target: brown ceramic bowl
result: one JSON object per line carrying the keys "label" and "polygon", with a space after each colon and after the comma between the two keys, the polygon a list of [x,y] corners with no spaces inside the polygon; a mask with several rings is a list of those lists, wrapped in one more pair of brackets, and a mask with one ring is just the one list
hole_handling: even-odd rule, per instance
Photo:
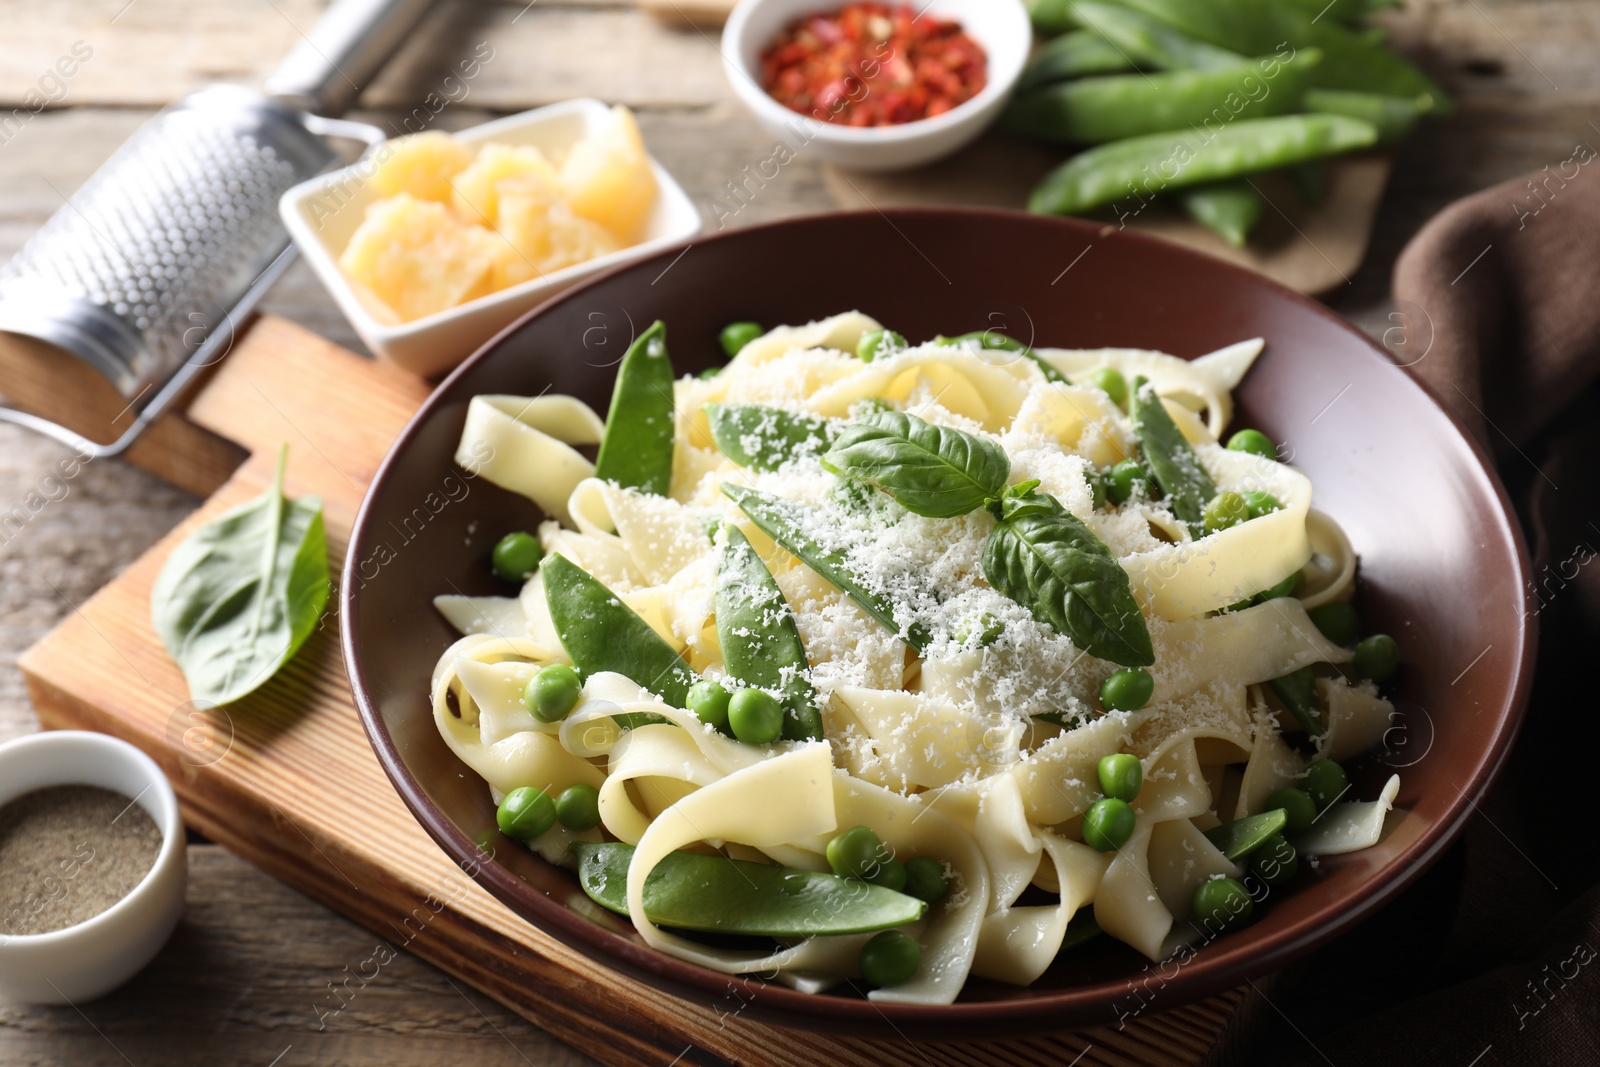
{"label": "brown ceramic bowl", "polygon": [[[1482,455],[1432,397],[1361,333],[1316,303],[1244,270],[1164,242],[1087,223],[989,211],[928,209],[807,217],[721,235],[616,270],[546,304],[500,335],[444,382],[401,435],[372,485],[353,532],[344,583],[345,652],[357,702],[379,759],[414,815],[447,853],[464,862],[495,821],[487,787],[452,755],[435,732],[427,699],[430,670],[454,634],[430,606],[437,593],[506,594],[488,568],[489,551],[500,533],[533,526],[542,517],[532,503],[477,481],[467,498],[418,523],[413,514],[448,475],[469,398],[479,393],[568,393],[605,411],[617,362],[634,331],[661,317],[680,374],[718,363],[717,332],[727,322],[798,323],[857,307],[914,339],[994,327],[1050,347],[1152,347],[1190,358],[1258,334],[1268,340],[1267,352],[1241,386],[1236,424],[1257,426],[1286,446],[1315,483],[1316,503],[1343,523],[1361,557],[1359,605],[1366,623],[1398,637],[1404,665],[1397,698],[1404,713],[1383,752],[1358,763],[1357,790],[1368,797],[1396,766],[1404,784],[1385,840],[1368,851],[1325,860],[1248,926],[1205,947],[1158,988],[1135,951],[1103,940],[1065,957],[1029,989],[973,979],[954,1006],[880,1006],[846,994],[809,996],[771,985],[752,1001],[751,1013],[782,1025],[880,1033],[886,1019],[906,1036],[973,1036],[1106,1023],[1146,1002],[1156,1011],[1223,990],[1281,966],[1361,922],[1417,877],[1454,840],[1505,759],[1526,704],[1535,634],[1524,608],[1528,559],[1503,491]],[[574,876],[500,840],[497,863],[478,866],[480,883],[529,922],[630,976],[694,1000],[716,1001],[727,978],[647,949],[626,923],[569,908],[578,891]],[[375,575],[359,574],[355,562],[380,557],[384,543],[395,551]]]}

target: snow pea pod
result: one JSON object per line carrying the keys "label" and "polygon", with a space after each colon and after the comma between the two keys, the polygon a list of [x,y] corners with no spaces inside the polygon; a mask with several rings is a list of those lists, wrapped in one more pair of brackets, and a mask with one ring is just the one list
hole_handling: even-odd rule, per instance
{"label": "snow pea pod", "polygon": [[1040,356],[1028,345],[993,330],[985,330],[949,337],[941,335],[935,338],[935,344],[961,344],[975,340],[981,348],[988,350],[1003,350],[1020,354],[1035,364],[1047,381],[1067,383],[1068,379],[1056,368]]}
{"label": "snow pea pod", "polygon": [[728,526],[726,541],[719,554],[715,604],[716,628],[727,672],[742,682],[777,696],[784,712],[782,735],[785,740],[822,740],[824,736],[815,691],[806,676],[809,666],[792,609],[765,565],[739,528]]}
{"label": "snow pea pod", "polygon": [[1174,514],[1186,524],[1195,540],[1204,536],[1203,513],[1205,506],[1216,493],[1215,485],[1190,446],[1172,420],[1155,391],[1142,377],[1135,377],[1129,396],[1129,413],[1146,460],[1157,482],[1170,502]]}
{"label": "snow pea pod", "polygon": [[1246,857],[1284,830],[1287,824],[1287,813],[1282,809],[1273,809],[1263,813],[1222,824],[1204,832],[1205,836],[1231,861],[1236,862]]}
{"label": "snow pea pod", "polygon": [[1081,24],[1074,12],[1072,0],[1028,0],[1029,16],[1035,30],[1041,34],[1054,35],[1081,28]]}
{"label": "snow pea pod", "polygon": [[[674,707],[686,707],[688,689],[697,678],[677,652],[660,637],[652,627],[603,584],[560,554],[549,555],[541,566],[546,598],[552,620],[563,647],[584,676],[607,671],[623,674]],[[616,719],[625,729],[664,719],[653,715],[624,715]]]}
{"label": "snow pea pod", "polygon": [[827,450],[842,429],[839,424],[817,416],[759,404],[712,403],[705,406],[711,436],[720,452],[741,467],[758,471],[773,471],[794,458],[819,454]]}
{"label": "snow pea pod", "polygon": [[1017,84],[1017,92],[1024,92],[1058,81],[1090,75],[1128,72],[1135,68],[1131,58],[1106,38],[1091,30],[1080,30],[1065,34],[1043,47],[1024,70]]}
{"label": "snow pea pod", "polygon": [[920,654],[931,640],[931,635],[919,624],[911,624],[902,635],[900,624],[895,621],[893,606],[889,601],[867,589],[851,572],[843,553],[823,546],[805,532],[805,508],[788,500],[747,487],[724,483],[721,490],[740,507],[753,523],[776,542],[850,597],[856,604],[894,633],[900,636]]}
{"label": "snow pea pod", "polygon": [[1304,109],[1311,112],[1343,115],[1371,123],[1377,129],[1379,144],[1394,143],[1408,136],[1424,115],[1431,111],[1434,101],[1426,94],[1414,97],[1400,97],[1357,91],[1315,88],[1304,93]]}
{"label": "snow pea pod", "polygon": [[1048,174],[1030,196],[1029,210],[1045,214],[1076,214],[1128,197],[1152,196],[1174,189],[1218,181],[1372,146],[1378,133],[1370,124],[1338,115],[1294,115],[1232,122],[1211,134],[1192,131],[1155,134],[1104,145],[1082,152]]}
{"label": "snow pea pod", "polygon": [[1247,179],[1240,179],[1184,189],[1177,194],[1177,200],[1191,218],[1217,233],[1235,247],[1242,247],[1261,216],[1264,204],[1261,194]]}
{"label": "snow pea pod", "polygon": [[1322,735],[1321,710],[1316,696],[1314,675],[1311,667],[1305,667],[1269,682],[1270,687],[1298,722],[1313,736]]}
{"label": "snow pea pod", "polygon": [[1142,12],[1113,4],[1080,0],[1074,6],[1075,13],[1102,39],[1134,63],[1149,69],[1165,70],[1206,69],[1230,66],[1246,62],[1246,56],[1193,38]]}
{"label": "snow pea pod", "polygon": [[668,492],[672,472],[675,429],[674,416],[674,374],[666,346],[664,322],[657,321],[634,341],[621,362],[597,458],[595,476],[622,486],[664,496]]}
{"label": "snow pea pod", "polygon": [[[805,937],[872,932],[904,925],[921,919],[928,905],[915,897],[857,880],[835,875],[677,850],[667,855],[646,877],[643,893],[645,911],[651,922],[680,929],[735,935],[778,937]],[[578,859],[580,883],[592,901],[618,914],[627,915],[627,875],[635,847],[626,844],[577,842],[572,847]]]}
{"label": "snow pea pod", "polygon": [[[1296,110],[1321,53],[1308,48],[1290,60],[1281,63],[1271,57],[1216,69],[1097,77],[1053,85],[1016,99],[1002,116],[1003,127],[1013,133],[1066,144],[1098,144],[1175,130],[1214,129],[1258,117],[1281,115]],[[1264,73],[1268,68],[1276,71],[1270,79]]]}

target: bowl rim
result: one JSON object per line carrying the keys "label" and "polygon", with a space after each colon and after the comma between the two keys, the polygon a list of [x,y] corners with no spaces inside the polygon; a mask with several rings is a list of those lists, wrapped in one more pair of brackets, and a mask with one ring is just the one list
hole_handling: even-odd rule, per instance
{"label": "bowl rim", "polygon": [[[1456,786],[1459,795],[1447,816],[1428,825],[1390,863],[1396,870],[1332,916],[1311,916],[1269,936],[1207,947],[1162,987],[1171,995],[1158,1012],[1233,988],[1242,973],[1263,974],[1281,968],[1353,928],[1417,880],[1455,842],[1504,767],[1527,712],[1538,642],[1538,620],[1531,608],[1529,551],[1513,505],[1487,452],[1411,367],[1400,365],[1365,333],[1328,307],[1253,271],[1157,237],[1077,218],[1050,217],[1000,209],[948,205],[865,210],[793,217],[704,237],[696,245],[736,241],[755,233],[802,229],[820,219],[1029,219],[1092,241],[1115,237],[1157,254],[1197,260],[1199,265],[1269,290],[1353,336],[1387,364],[1400,371],[1447,420],[1495,497],[1499,525],[1511,541],[1523,602],[1510,702],[1471,780]],[[507,867],[480,861],[484,851],[429,800],[402,757],[371,696],[356,635],[362,618],[359,581],[351,580],[358,553],[349,552],[341,575],[341,646],[357,710],[379,761],[404,803],[434,841],[499,901],[518,900],[519,918],[610,968],[683,997],[693,993],[721,996],[731,976],[671,957],[606,929],[531,888]],[[935,1005],[885,1003],[830,994],[807,994],[772,983],[761,985],[750,1014],[794,1027],[822,1029],[892,1025],[918,1036],[969,1036],[1003,1031],[1025,1033],[1112,1022],[1108,1004],[1128,993],[1128,980],[1122,977],[1030,996]],[[651,257],[613,268],[544,302],[501,331],[442,380],[404,427],[375,473],[355,519],[349,541],[352,548],[365,539],[376,492],[458,380],[488,358],[510,336],[558,302],[576,299],[621,273],[653,260],[666,261],[683,250],[671,247]]]}
{"label": "bowl rim", "polygon": [[981,92],[949,111],[939,115],[892,125],[865,127],[839,126],[790,109],[777,101],[761,86],[756,72],[744,60],[742,44],[754,11],[775,0],[741,0],[724,25],[720,49],[728,78],[739,98],[765,121],[777,125],[799,123],[809,139],[818,139],[845,146],[901,145],[939,136],[978,119],[997,106],[1013,91],[1027,63],[1033,39],[1032,25],[1022,0],[975,0],[979,4],[1003,3],[1014,8],[1025,34],[1016,55],[1007,55],[1001,78],[995,77],[996,58],[991,47],[982,41],[987,54],[987,83]]}

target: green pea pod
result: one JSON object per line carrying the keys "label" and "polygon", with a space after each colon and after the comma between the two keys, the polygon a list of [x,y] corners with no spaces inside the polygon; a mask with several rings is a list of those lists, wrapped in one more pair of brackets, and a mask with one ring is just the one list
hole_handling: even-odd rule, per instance
{"label": "green pea pod", "polygon": [[[647,917],[656,924],[680,929],[734,935],[797,938],[871,932],[901,926],[921,919],[928,906],[916,897],[838,875],[675,850],[654,867],[645,881],[643,900]],[[578,860],[580,885],[594,902],[620,915],[627,915],[627,874],[635,848],[628,844],[577,842],[572,847]]]}
{"label": "green pea pod", "polygon": [[1056,368],[1033,350],[1030,346],[992,330],[970,332],[965,334],[948,337],[941,335],[935,338],[935,343],[942,344],[951,343],[958,344],[970,341],[977,341],[982,349],[1014,352],[1027,358],[1037,366],[1047,381],[1067,383],[1068,379]]}
{"label": "green pea pod", "polygon": [[1099,146],[1076,155],[1044,178],[1031,195],[1028,209],[1040,214],[1077,214],[1122,200],[1132,203],[1176,189],[1220,181],[1371,146],[1377,141],[1377,130],[1369,124],[1340,115],[1291,115],[1232,122],[1213,132],[1192,130],[1151,135]]}
{"label": "green pea pod", "polygon": [[1304,202],[1309,206],[1318,206],[1323,200],[1326,193],[1326,164],[1319,159],[1287,167],[1285,172],[1296,188]]}
{"label": "green pea pod", "polygon": [[829,448],[842,429],[841,424],[816,416],[764,405],[723,403],[713,403],[705,406],[711,436],[719,451],[742,468],[759,471],[773,471],[795,458],[819,454]]}
{"label": "green pea pod", "polygon": [[1206,837],[1233,863],[1246,857],[1273,837],[1283,831],[1287,824],[1287,813],[1282,809],[1274,809],[1263,813],[1222,824],[1204,832]]}
{"label": "green pea pod", "polygon": [[1356,91],[1314,88],[1304,94],[1304,109],[1311,112],[1343,115],[1371,123],[1377,130],[1380,144],[1396,143],[1409,135],[1424,115],[1431,111],[1434,103],[1432,96],[1398,97]]}
{"label": "green pea pod", "polygon": [[1215,46],[1248,55],[1275,53],[1285,58],[1298,49],[1314,47],[1323,51],[1323,60],[1311,80],[1314,85],[1406,97],[1432,95],[1437,113],[1445,116],[1452,108],[1448,97],[1432,79],[1394,53],[1373,46],[1361,34],[1331,18],[1319,18],[1309,7],[1311,0],[1286,4],[1280,0],[1119,0],[1125,5],[1163,22],[1187,36]]}
{"label": "green pea pod", "polygon": [[1316,696],[1315,677],[1311,667],[1306,667],[1269,682],[1270,687],[1298,722],[1313,736],[1320,736],[1324,730],[1321,719],[1321,709]]}
{"label": "green pea pod", "polygon": [[822,740],[824,736],[815,690],[805,676],[809,666],[793,612],[762,560],[739,529],[730,526],[718,560],[718,575],[715,598],[716,625],[725,667],[734,678],[776,695],[784,709],[783,737],[787,740]]}
{"label": "green pea pod", "polygon": [[1247,62],[1246,56],[1193,38],[1144,13],[1114,4],[1080,0],[1073,5],[1076,15],[1105,41],[1133,63],[1148,69],[1167,70],[1204,69],[1232,66]]}
{"label": "green pea pod", "polygon": [[1354,27],[1359,27],[1363,19],[1374,13],[1400,6],[1400,0],[1330,0],[1283,0],[1290,6],[1295,7],[1315,18],[1332,18],[1344,24]]}
{"label": "green pea pod", "polygon": [[818,543],[805,532],[805,508],[788,500],[747,487],[724,483],[721,490],[739,506],[754,524],[785,549],[845,593],[860,607],[894,633],[903,637],[910,646],[919,653],[931,642],[931,636],[924,627],[914,623],[902,633],[900,624],[895,621],[893,607],[887,600],[870,591],[852,574],[842,553],[826,548]]}
{"label": "green pea pod", "polygon": [[[1285,114],[1297,109],[1311,73],[1321,56],[1315,49],[1307,49],[1289,61],[1280,63],[1270,57],[1224,68],[1096,77],[1053,85],[1015,99],[1002,116],[1003,127],[1020,135],[1066,144],[1098,144],[1175,130],[1216,129],[1253,118]],[[1268,80],[1262,72],[1269,64],[1277,69],[1274,77]]]}
{"label": "green pea pod", "polygon": [[[608,671],[623,674],[674,707],[686,707],[688,688],[698,679],[679,655],[655,630],[598,580],[558,553],[546,557],[541,566],[547,603],[561,644],[583,676]],[[616,719],[625,729],[664,719],[654,715],[625,715]]]}
{"label": "green pea pod", "polygon": [[1090,75],[1120,73],[1134,70],[1134,63],[1123,51],[1098,33],[1088,30],[1080,30],[1068,33],[1052,41],[1040,50],[1024,70],[1017,83],[1016,92],[1025,92],[1047,84]]}
{"label": "green pea pod", "polygon": [[1184,189],[1177,194],[1177,200],[1191,218],[1217,233],[1235,247],[1242,247],[1262,214],[1264,202],[1260,193],[1248,179],[1240,179]]}
{"label": "green pea pod", "polygon": [[1186,524],[1194,538],[1204,537],[1203,510],[1216,492],[1215,485],[1154,391],[1142,377],[1135,377],[1129,396],[1129,413],[1148,465],[1157,483],[1170,501],[1174,514]]}
{"label": "green pea pod", "polygon": [[1035,30],[1044,35],[1054,35],[1081,28],[1081,24],[1074,13],[1072,0],[1029,0],[1028,5],[1030,19]]}
{"label": "green pea pod", "polygon": [[664,496],[669,490],[672,472],[675,431],[674,410],[674,374],[666,346],[664,322],[657,321],[633,342],[620,365],[597,459],[595,476],[622,486]]}

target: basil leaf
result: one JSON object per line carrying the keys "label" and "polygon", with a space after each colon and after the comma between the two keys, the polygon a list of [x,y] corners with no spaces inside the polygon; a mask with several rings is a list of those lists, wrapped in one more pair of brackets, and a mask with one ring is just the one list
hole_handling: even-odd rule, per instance
{"label": "basil leaf", "polygon": [[151,621],[169,653],[183,671],[193,700],[222,705],[241,699],[267,681],[295,654],[316,627],[327,602],[331,585],[321,499],[314,496],[291,500],[282,494],[287,449],[280,456],[274,484],[262,495],[199,527],[173,549],[151,591]]}
{"label": "basil leaf", "polygon": [[1132,593],[1129,578],[1109,549],[1079,520],[1045,493],[1029,492],[1019,497],[1009,496],[1000,503],[1001,519],[985,543],[983,557],[984,574],[993,587],[1028,608],[1038,620],[1051,626],[1089,654],[1125,666],[1149,666],[1155,660],[1146,622]]}
{"label": "basil leaf", "polygon": [[823,740],[824,734],[815,691],[804,673],[810,668],[796,624],[794,612],[763,562],[738,527],[730,526],[719,557],[715,601],[716,627],[726,671],[747,685],[763,689],[777,696],[784,709],[783,739],[789,740]]}
{"label": "basil leaf", "polygon": [[764,405],[748,404],[712,403],[705,406],[711,437],[721,453],[740,467],[757,471],[773,471],[792,459],[816,454],[828,448],[838,436],[840,428],[837,422],[817,416]]}
{"label": "basil leaf", "polygon": [[788,500],[746,487],[724,483],[721,490],[740,507],[753,523],[776,542],[850,597],[855,603],[919,653],[931,642],[931,636],[924,627],[912,623],[903,634],[894,617],[893,606],[885,599],[870,591],[852,574],[842,553],[823,547],[806,533],[804,522],[805,508]]}
{"label": "basil leaf", "polygon": [[1187,525],[1196,540],[1205,535],[1203,520],[1204,507],[1216,493],[1215,485],[1198,460],[1196,455],[1165,409],[1155,391],[1143,377],[1135,377],[1129,396],[1129,414],[1141,444],[1147,464],[1163,492],[1170,501],[1174,514]]}
{"label": "basil leaf", "polygon": [[913,415],[893,411],[869,414],[847,428],[822,460],[825,469],[876,484],[910,512],[931,518],[949,518],[968,514],[1004,492],[1011,464],[999,442],[990,437],[928,423]]}
{"label": "basil leaf", "polygon": [[659,319],[633,342],[621,362],[597,457],[595,477],[656,495],[668,494],[673,466],[675,429],[674,406],[674,374],[665,343],[665,326]]}
{"label": "basil leaf", "polygon": [[1002,350],[1020,354],[1035,364],[1048,382],[1068,383],[1067,377],[1027,345],[994,331],[975,331],[966,334],[949,337],[940,336],[935,338],[935,344],[957,345],[970,341],[977,341],[981,349]]}
{"label": "basil leaf", "polygon": [[[677,709],[686,706],[688,688],[698,679],[679,654],[658,635],[654,629],[602,583],[560,554],[551,554],[541,564],[546,600],[558,637],[576,667],[585,677],[604,671],[619,672]],[[652,714],[630,714],[615,719],[625,729],[665,719]]]}

